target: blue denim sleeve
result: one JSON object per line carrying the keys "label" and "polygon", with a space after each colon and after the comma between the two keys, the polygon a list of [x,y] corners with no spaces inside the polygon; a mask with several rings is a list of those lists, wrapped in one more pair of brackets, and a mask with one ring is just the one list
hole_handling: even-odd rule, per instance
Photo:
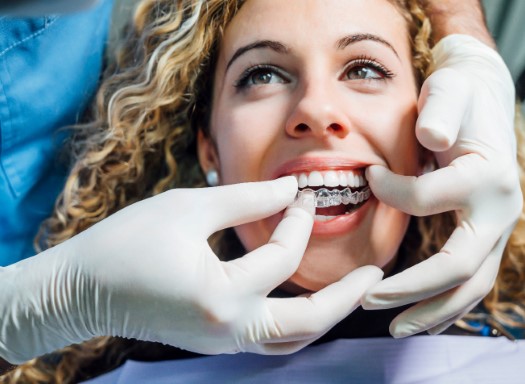
{"label": "blue denim sleeve", "polygon": [[58,159],[58,153],[64,139],[64,131],[58,129],[76,123],[95,92],[100,75],[113,0],[102,0],[98,6],[85,12],[61,16],[52,16],[30,19],[0,18],[0,265],[8,265],[35,253],[32,242],[41,221],[51,213],[54,202],[63,185],[66,171],[65,166]]}
{"label": "blue denim sleeve", "polygon": [[99,2],[101,0],[22,0],[11,1],[10,2],[0,1],[0,13],[16,14],[26,16],[36,15],[37,16],[47,13],[59,12],[62,13],[76,11],[90,7]]}

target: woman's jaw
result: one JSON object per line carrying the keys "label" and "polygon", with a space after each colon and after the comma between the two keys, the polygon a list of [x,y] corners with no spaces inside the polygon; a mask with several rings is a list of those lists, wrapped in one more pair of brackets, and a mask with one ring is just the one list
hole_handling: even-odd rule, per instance
{"label": "woman's jaw", "polygon": [[[357,268],[372,264],[384,269],[387,274],[394,265],[398,248],[408,225],[409,216],[380,202],[371,193],[370,196],[357,204],[341,204],[325,208],[317,207],[311,237],[300,266],[296,272],[282,287],[292,293],[299,293],[307,291],[317,291],[338,280]],[[303,156],[284,163],[275,170],[269,179],[292,175],[298,179],[298,193],[304,189],[336,191],[348,189],[355,192],[370,191],[365,175],[366,168],[370,163],[347,158],[331,157]],[[246,249],[250,251],[262,245],[268,240],[283,216],[284,211],[263,220],[241,226],[235,229]]]}
{"label": "woman's jaw", "polygon": [[[325,208],[319,208],[310,241],[299,268],[289,281],[307,290],[317,290],[339,279],[360,266],[371,264],[384,268],[391,267],[407,227],[408,216],[382,203],[370,195],[363,177],[365,168],[373,164],[385,165],[397,174],[415,175],[419,156],[414,130],[417,113],[417,94],[406,21],[388,0],[319,1],[315,0],[252,0],[246,1],[224,31],[216,63],[209,130],[215,142],[200,146],[200,159],[205,171],[207,163],[220,171],[222,184],[275,179],[285,175],[296,175],[303,188],[310,188],[325,196],[337,189],[341,199],[346,196],[346,204],[330,204]],[[276,216],[238,227],[235,232],[248,252],[267,243],[281,217]],[[341,185],[341,178],[358,182],[355,187]]]}

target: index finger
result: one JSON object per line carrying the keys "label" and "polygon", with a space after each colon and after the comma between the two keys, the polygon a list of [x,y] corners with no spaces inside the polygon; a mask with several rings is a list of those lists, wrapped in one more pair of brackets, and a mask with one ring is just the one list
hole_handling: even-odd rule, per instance
{"label": "index finger", "polygon": [[454,231],[440,252],[400,273],[386,279],[375,286],[366,294],[363,300],[363,309],[383,309],[401,306],[435,296],[459,285],[470,279],[474,275],[493,248],[502,234],[497,232],[483,229],[479,230],[472,223],[462,222]]}
{"label": "index finger", "polygon": [[195,211],[201,214],[202,219],[199,223],[199,232],[206,237],[219,230],[258,220],[280,212],[293,202],[298,190],[297,180],[292,175],[278,179],[269,181],[236,184],[195,190]]}
{"label": "index finger", "polygon": [[300,196],[303,201],[296,206],[289,207],[286,211],[284,216],[272,235],[268,243],[258,248],[241,258],[225,263],[225,268],[229,271],[232,281],[245,292],[253,292],[265,296],[292,275],[298,267],[307,246],[313,224],[313,216],[315,211],[313,194],[304,193]]}
{"label": "index finger", "polygon": [[443,151],[449,149],[456,141],[462,122],[464,114],[471,99],[471,92],[469,84],[456,70],[448,68],[442,68],[430,75],[423,84],[418,102],[419,115],[416,125],[416,135],[421,144],[427,148],[435,152]]}
{"label": "index finger", "polygon": [[[366,177],[373,194],[381,201],[388,205],[415,216],[423,216],[462,209],[467,200],[480,183],[479,178],[475,179],[471,174],[478,174],[473,171],[479,168],[478,164],[481,160],[477,154],[469,154],[457,159],[448,166],[420,176],[406,176],[395,174],[386,167],[375,165],[368,167],[366,171]],[[470,178],[466,177],[465,169],[470,169]]]}

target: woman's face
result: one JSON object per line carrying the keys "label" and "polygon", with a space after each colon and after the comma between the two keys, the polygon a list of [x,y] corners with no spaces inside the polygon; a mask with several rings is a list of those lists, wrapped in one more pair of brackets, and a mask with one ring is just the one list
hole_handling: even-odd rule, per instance
{"label": "woman's face", "polygon": [[[414,132],[417,96],[406,22],[393,6],[386,0],[248,0],[225,30],[215,72],[212,110],[210,124],[211,140],[201,137],[199,147],[201,162],[205,171],[212,165],[218,170],[222,184],[268,180],[287,175],[297,175],[301,187],[343,191],[346,187],[354,200],[367,191],[364,169],[373,164],[385,165],[398,174],[415,175],[418,170],[418,148]],[[361,203],[317,208],[313,231],[306,253],[296,274],[290,280],[288,287],[317,290],[339,279],[359,266],[373,264],[388,270],[393,264],[397,250],[407,228],[409,216],[380,202],[372,196]],[[253,250],[268,241],[281,216],[276,215],[267,219],[235,228],[246,250]]]}

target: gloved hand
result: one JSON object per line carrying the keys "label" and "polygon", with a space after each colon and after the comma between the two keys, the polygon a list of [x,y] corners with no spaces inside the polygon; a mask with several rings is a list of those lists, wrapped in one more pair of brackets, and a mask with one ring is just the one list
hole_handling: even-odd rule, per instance
{"label": "gloved hand", "polygon": [[374,166],[367,171],[368,182],[376,197],[388,204],[413,215],[420,216],[454,210],[457,217],[457,227],[439,253],[403,272],[381,282],[366,293],[362,302],[364,309],[377,309],[394,307],[414,302],[422,301],[394,318],[389,330],[394,337],[403,337],[427,330],[433,334],[443,331],[469,311],[490,291],[496,278],[503,250],[522,208],[522,194],[520,189],[514,131],[515,96],[513,82],[501,57],[493,50],[471,37],[464,35],[452,35],[443,39],[434,47],[435,71],[424,83],[418,105],[420,113],[416,128],[416,134],[420,142],[435,153],[440,169],[418,177],[407,177],[393,174],[384,167]]}
{"label": "gloved hand", "polygon": [[234,185],[213,188],[173,190],[135,204],[120,211],[66,242],[34,257],[0,270],[0,314],[0,355],[9,361],[17,363],[38,355],[97,336],[112,335],[166,343],[197,352],[211,354],[245,351],[267,354],[290,353],[314,341],[356,308],[363,292],[382,278],[382,271],[375,267],[364,267],[309,297],[283,298],[267,298],[268,293],[292,275],[298,267],[307,244],[313,223],[313,195],[306,195],[289,208],[267,244],[234,261],[220,262],[207,243],[208,236],[220,229],[256,220],[277,213],[293,202],[298,186],[294,177],[286,177],[275,181]]}

